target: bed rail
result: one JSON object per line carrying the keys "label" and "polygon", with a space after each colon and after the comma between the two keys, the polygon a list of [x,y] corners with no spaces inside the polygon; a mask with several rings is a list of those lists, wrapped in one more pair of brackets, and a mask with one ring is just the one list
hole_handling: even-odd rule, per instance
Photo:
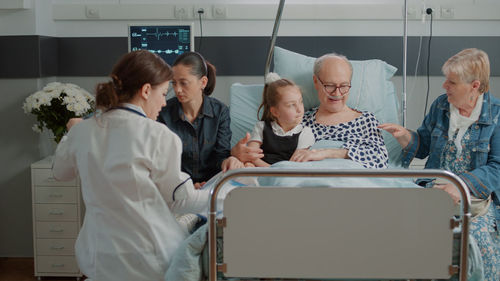
{"label": "bed rail", "polygon": [[[216,261],[216,255],[217,251],[216,246],[216,224],[217,196],[222,186],[230,180],[240,177],[267,177],[271,176],[296,177],[373,177],[396,178],[444,178],[454,184],[459,190],[461,194],[462,209],[461,218],[462,225],[461,229],[460,246],[460,262],[458,270],[459,276],[459,280],[463,281],[467,280],[467,266],[468,244],[469,221],[471,216],[470,211],[470,195],[463,180],[456,175],[448,171],[427,169],[425,170],[327,170],[307,171],[295,169],[269,169],[247,168],[229,171],[218,181],[211,193],[208,224],[209,230],[208,234],[209,252],[209,280],[213,281],[217,280],[218,265]],[[455,269],[450,268],[450,273]]]}
{"label": "bed rail", "polygon": [[266,77],[270,70],[270,66],[274,50],[274,48],[279,27],[281,20],[282,12],[284,7],[285,1],[286,0],[280,0],[275,21],[273,30],[271,38],[267,56],[265,68],[264,77]]}

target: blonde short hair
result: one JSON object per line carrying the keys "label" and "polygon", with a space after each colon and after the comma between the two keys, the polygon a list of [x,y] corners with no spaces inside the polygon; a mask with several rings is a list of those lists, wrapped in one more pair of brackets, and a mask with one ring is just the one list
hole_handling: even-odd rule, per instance
{"label": "blonde short hair", "polygon": [[462,82],[470,83],[476,80],[480,81],[479,93],[484,93],[489,91],[489,87],[490,65],[488,55],[484,51],[474,48],[470,48],[468,49],[464,49],[447,60],[442,67],[443,74],[447,75],[451,73],[457,74]]}

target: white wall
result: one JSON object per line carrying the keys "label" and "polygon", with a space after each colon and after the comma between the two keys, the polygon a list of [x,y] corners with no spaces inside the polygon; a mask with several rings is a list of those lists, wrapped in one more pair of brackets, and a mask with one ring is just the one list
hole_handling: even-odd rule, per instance
{"label": "white wall", "polygon": [[[228,20],[205,20],[203,28],[204,36],[270,36],[273,26],[277,0],[213,0],[209,1],[155,0],[18,0],[19,3],[28,3],[27,8],[15,9],[6,8],[0,0],[0,36],[11,35],[42,35],[60,37],[73,37],[126,36],[126,27],[129,22],[152,22],[179,21],[178,19],[158,16],[138,18],[132,13],[106,14],[109,9],[101,5],[111,5],[114,10],[119,11],[120,5],[147,4],[164,6],[200,4],[228,6]],[[48,77],[41,79],[0,79],[0,94],[3,101],[0,105],[0,126],[2,133],[0,144],[0,156],[3,162],[0,174],[0,256],[32,256],[32,245],[31,198],[29,164],[52,153],[53,147],[47,136],[34,133],[31,129],[35,119],[23,113],[22,104],[25,98],[51,81],[73,82],[93,93],[96,83],[104,81],[107,77]],[[288,0],[279,34],[283,36],[400,36],[404,32],[400,13],[402,0],[346,0],[342,1],[324,0]],[[423,2],[441,7],[448,4],[457,9],[456,18],[451,20],[437,19],[434,23],[434,36],[500,36],[500,21],[487,8],[498,4],[498,0],[436,0],[432,1],[410,0],[414,11],[420,9]],[[421,123],[426,85],[426,77],[417,77],[414,89],[414,77],[408,77],[408,127],[414,129]],[[229,103],[229,88],[232,83],[239,82],[247,84],[262,83],[262,77],[246,76],[219,76],[214,96]],[[409,36],[428,35],[428,20],[424,24],[413,18],[408,25]],[[79,18],[86,7],[97,6],[104,19]],[[431,93],[429,105],[441,91],[442,77],[431,77]],[[53,19],[62,16],[54,13],[54,8],[65,4],[67,11],[78,14],[72,19]],[[299,19],[292,8],[305,3],[309,4],[303,12],[309,15],[309,19]],[[385,14],[375,9],[373,13],[366,15],[372,8],[373,4],[387,5],[389,13]],[[333,5],[340,3],[347,6],[338,6],[337,10],[349,8],[346,15],[335,14]],[[500,77],[492,77],[492,89],[500,88]],[[401,77],[393,77],[398,93],[401,93]],[[265,11],[255,13],[255,5],[268,5]],[[484,21],[478,17],[479,12],[487,15],[491,20]],[[195,22],[196,35],[199,36],[198,21],[189,18],[188,22]],[[332,17],[327,19],[321,10],[329,11]],[[470,15],[461,14],[465,8],[471,11]],[[365,15],[370,19],[360,21],[359,17]],[[462,20],[471,15],[477,18]],[[119,19],[105,19],[114,15]],[[173,14],[170,9],[165,15]],[[251,13],[243,14],[242,9]]]}

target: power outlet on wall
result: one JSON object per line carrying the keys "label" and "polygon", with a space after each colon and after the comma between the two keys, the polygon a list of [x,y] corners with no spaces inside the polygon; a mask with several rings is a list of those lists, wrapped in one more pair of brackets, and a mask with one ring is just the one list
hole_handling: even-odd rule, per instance
{"label": "power outlet on wall", "polygon": [[193,18],[195,19],[199,19],[200,16],[200,14],[202,19],[207,19],[211,18],[211,6],[209,5],[194,5],[193,12]]}
{"label": "power outlet on wall", "polygon": [[174,10],[174,15],[176,19],[187,19],[190,17],[191,13],[192,7],[188,5],[175,5]]}
{"label": "power outlet on wall", "polygon": [[85,14],[87,18],[92,19],[96,19],[100,18],[99,10],[97,6],[85,6]]}
{"label": "power outlet on wall", "polygon": [[223,19],[227,18],[227,9],[225,6],[221,5],[214,5],[213,8],[213,18],[216,19]]}

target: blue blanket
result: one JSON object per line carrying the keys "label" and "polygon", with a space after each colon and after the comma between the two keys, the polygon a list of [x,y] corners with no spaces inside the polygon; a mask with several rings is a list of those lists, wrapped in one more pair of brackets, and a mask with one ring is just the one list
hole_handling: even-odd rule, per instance
{"label": "blue blanket", "polygon": [[[299,187],[309,186],[320,187],[371,187],[375,188],[386,187],[420,187],[413,182],[411,178],[395,178],[363,177],[338,177],[334,178],[330,177],[316,177],[312,178],[308,177],[304,177],[300,178],[296,177],[263,177],[258,179],[261,186],[276,186]],[[279,168],[292,169],[309,170],[313,171],[321,169],[332,169],[337,170],[341,169],[348,170],[361,170],[366,169],[360,164],[348,159],[325,159],[320,161],[302,162],[281,161],[272,165],[271,168],[281,169]]]}

